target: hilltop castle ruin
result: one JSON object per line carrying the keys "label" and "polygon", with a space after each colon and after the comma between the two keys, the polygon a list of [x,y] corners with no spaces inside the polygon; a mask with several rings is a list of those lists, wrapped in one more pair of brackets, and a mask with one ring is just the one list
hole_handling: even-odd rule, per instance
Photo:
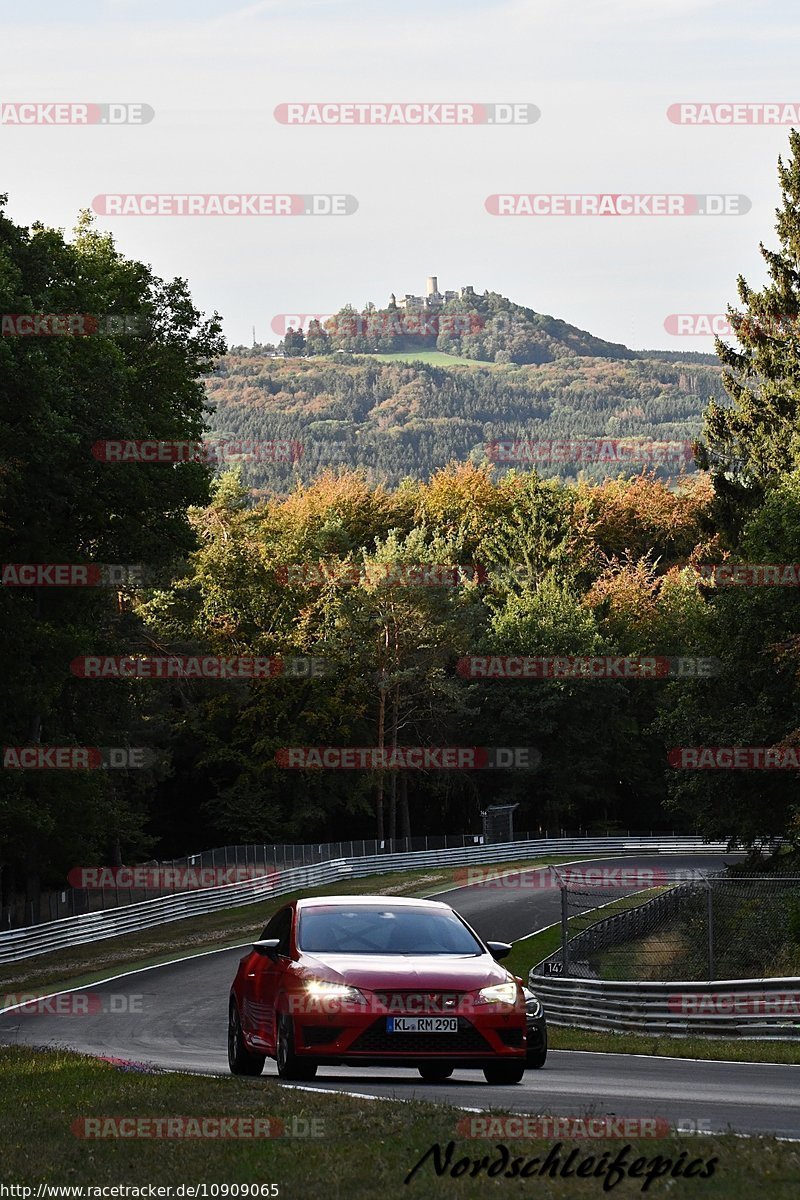
{"label": "hilltop castle ruin", "polygon": [[417,309],[435,309],[454,299],[460,299],[474,295],[474,288],[470,286],[465,286],[455,290],[450,290],[440,293],[438,289],[438,280],[436,276],[427,277],[425,296],[406,294],[398,299],[393,292],[389,299],[389,309],[395,307],[402,310]]}

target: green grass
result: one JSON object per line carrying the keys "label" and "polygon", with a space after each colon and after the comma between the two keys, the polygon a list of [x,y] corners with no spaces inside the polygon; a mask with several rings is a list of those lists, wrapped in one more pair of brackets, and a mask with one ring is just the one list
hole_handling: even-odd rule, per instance
{"label": "green grass", "polygon": [[[95,1060],[67,1052],[8,1048],[0,1050],[0,1093],[3,1097],[1,1182],[34,1186],[41,1182],[78,1185],[278,1184],[281,1199],[371,1200],[394,1195],[439,1199],[534,1194],[556,1200],[604,1195],[600,1179],[530,1178],[531,1188],[520,1189],[507,1179],[437,1176],[429,1160],[404,1188],[404,1179],[434,1143],[456,1142],[452,1160],[496,1158],[499,1139],[466,1139],[456,1127],[466,1114],[450,1107],[422,1102],[381,1102],[283,1088],[274,1081],[123,1072]],[[750,1200],[756,1188],[775,1200],[795,1198],[800,1177],[800,1147],[765,1137],[672,1136],[628,1143],[627,1159],[661,1157],[675,1161],[683,1150],[691,1158],[717,1159],[712,1178],[695,1181],[657,1179],[645,1194],[651,1197],[702,1197],[706,1200]],[[290,1128],[314,1128],[324,1136],[301,1140],[278,1136],[269,1140],[151,1139],[84,1139],[71,1130],[76,1119],[106,1117],[274,1117]],[[625,1141],[562,1142],[562,1158],[575,1148],[580,1160],[608,1151],[613,1158]],[[553,1141],[504,1139],[512,1157],[544,1159]],[[625,1179],[612,1189],[615,1197],[641,1196],[643,1179]],[[583,1116],[590,1111],[565,1113],[545,1102],[543,1115]],[[492,1089],[487,1086],[485,1104],[491,1106]]]}
{"label": "green grass", "polygon": [[638,1054],[722,1061],[778,1063],[800,1065],[800,1042],[692,1037],[672,1037],[661,1035],[641,1035],[625,1032],[593,1032],[570,1027],[552,1025],[548,1027],[549,1048],[553,1049],[589,1051],[622,1054]]}
{"label": "green grass", "polygon": [[420,362],[431,365],[447,367],[456,365],[477,368],[494,368],[497,364],[450,354],[434,350],[419,350],[417,351],[402,351],[379,353],[361,354],[357,357],[386,362]]}
{"label": "green grass", "polygon": [[[526,939],[522,939],[514,943],[512,953],[502,962],[515,974],[527,981],[530,968],[561,947],[561,927],[559,922]],[[640,905],[666,888],[653,888],[640,891],[617,900],[592,911],[569,918],[568,926],[574,933],[588,928],[607,917]],[[596,920],[589,919],[596,914]]]}

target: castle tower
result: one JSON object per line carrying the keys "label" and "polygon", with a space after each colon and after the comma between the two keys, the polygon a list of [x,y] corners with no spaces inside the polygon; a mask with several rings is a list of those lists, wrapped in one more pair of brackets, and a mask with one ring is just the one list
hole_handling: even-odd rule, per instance
{"label": "castle tower", "polygon": [[427,296],[438,295],[438,280],[436,276],[427,277]]}

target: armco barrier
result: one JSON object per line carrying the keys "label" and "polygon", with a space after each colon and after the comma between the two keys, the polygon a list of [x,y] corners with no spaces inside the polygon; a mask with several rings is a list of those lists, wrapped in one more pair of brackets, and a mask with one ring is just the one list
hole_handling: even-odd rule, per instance
{"label": "armco barrier", "polygon": [[424,868],[521,861],[535,857],[592,854],[727,852],[727,842],[704,843],[701,838],[688,836],[529,840],[398,854],[383,854],[341,859],[223,886],[171,895],[99,912],[66,918],[0,933],[0,962],[9,962],[212,912],[247,905],[303,889],[321,886],[345,878],[365,877],[372,874]]}
{"label": "armco barrier", "polygon": [[676,1036],[713,1036],[733,1038],[800,1040],[800,978],[739,979],[704,982],[623,982],[536,975],[531,971],[528,984],[543,1004],[548,1022],[553,1025],[578,1027],[586,1030]]}
{"label": "armco barrier", "polygon": [[[549,830],[539,826],[535,830],[517,831],[514,836],[494,839],[475,833],[428,834],[390,839],[346,839],[334,842],[229,844],[210,848],[165,861],[152,860],[137,865],[154,869],[176,867],[199,871],[207,868],[227,870],[246,867],[248,877],[339,860],[381,854],[401,854],[482,845],[495,841],[564,840],[589,837],[655,837],[656,831],[646,829],[595,829],[592,834],[563,828]],[[6,895],[7,904],[0,905],[0,930],[19,929],[43,922],[50,922],[149,900],[162,893],[157,887],[134,887],[121,884],[98,891],[76,886],[39,891],[38,896]],[[675,836],[675,830],[658,830],[656,835],[663,840]],[[246,875],[234,874],[232,879],[242,879]]]}

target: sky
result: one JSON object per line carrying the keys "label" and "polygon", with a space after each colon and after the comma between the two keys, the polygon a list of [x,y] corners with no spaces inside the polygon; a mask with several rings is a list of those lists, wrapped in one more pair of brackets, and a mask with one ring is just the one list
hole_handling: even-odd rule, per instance
{"label": "sky", "polygon": [[[711,350],[711,337],[670,334],[664,324],[670,314],[723,314],[736,297],[737,274],[757,286],[765,280],[759,242],[774,246],[778,156],[787,152],[789,125],[681,125],[667,119],[668,106],[682,102],[799,102],[800,21],[788,2],[693,0],[582,0],[561,6],[536,0],[374,0],[369,4],[340,0],[83,0],[78,6],[44,0],[28,5],[0,0],[1,105],[29,102],[147,103],[156,113],[146,125],[0,125],[0,191],[9,192],[9,216],[72,230],[78,213],[103,194],[280,193],[356,196],[358,211],[345,216],[96,216],[97,226],[112,232],[122,253],[147,262],[163,278],[186,278],[199,309],[219,312],[230,344],[277,340],[270,326],[281,314],[332,313],[345,304],[385,303],[390,293],[421,293],[433,273],[442,289],[472,284],[634,348]],[[279,103],[344,102],[528,103],[542,112],[536,123],[509,125],[306,126],[281,124],[273,114]],[[745,214],[714,216],[495,216],[486,211],[485,197],[499,193],[600,193],[745,195],[752,203]]]}

